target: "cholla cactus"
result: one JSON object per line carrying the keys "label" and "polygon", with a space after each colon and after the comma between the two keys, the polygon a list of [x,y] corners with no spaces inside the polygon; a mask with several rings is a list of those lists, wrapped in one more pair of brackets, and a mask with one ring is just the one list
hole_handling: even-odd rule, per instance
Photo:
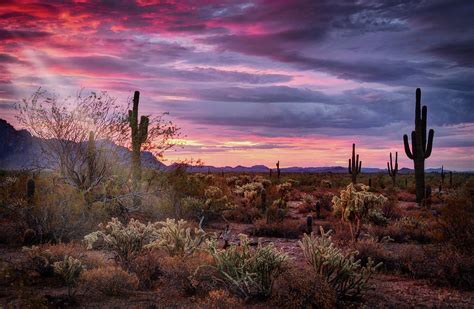
{"label": "cholla cactus", "polygon": [[239,179],[239,177],[235,176],[230,176],[232,177],[227,177],[226,180],[227,185],[231,185],[232,186],[236,184]]}
{"label": "cholla cactus", "polygon": [[228,199],[226,195],[224,195],[224,194],[220,188],[215,186],[209,186],[205,191],[204,195],[205,195],[206,199],[205,204],[205,208],[203,214],[204,216],[206,212],[208,215],[212,215],[221,211],[227,208],[228,208]]}
{"label": "cholla cactus", "polygon": [[117,259],[127,267],[128,267],[131,261],[143,248],[146,245],[157,239],[159,235],[158,231],[161,226],[157,223],[152,223],[144,224],[132,218],[126,226],[116,218],[112,218],[112,220],[105,225],[100,224],[99,226],[100,230],[87,235],[84,238],[88,248],[91,249],[97,241],[102,240],[106,249],[115,253]]}
{"label": "cholla cactus", "polygon": [[293,186],[292,183],[288,182],[286,182],[276,186],[277,191],[280,195],[283,200],[288,201],[289,197],[289,193],[291,192]]}
{"label": "cholla cactus", "polygon": [[308,264],[312,266],[316,274],[322,276],[335,289],[336,293],[339,297],[354,297],[358,295],[369,287],[368,281],[382,263],[375,265],[369,257],[366,267],[361,267],[361,260],[354,260],[358,251],[345,252],[334,246],[330,235],[331,231],[326,232],[320,227],[321,236],[317,236],[312,233],[309,235],[305,234],[303,238],[299,243]]}
{"label": "cholla cactus", "polygon": [[73,287],[76,286],[80,276],[84,268],[81,261],[70,256],[65,256],[63,261],[57,262],[54,263],[54,272],[59,275],[63,279],[66,284],[68,288],[68,296],[71,297],[73,296]]}
{"label": "cholla cactus", "polygon": [[259,197],[261,197],[261,196],[264,191],[264,186],[259,182],[250,182],[252,183],[248,183],[241,186],[237,186],[234,192],[238,195],[242,196],[243,197],[242,202],[248,207],[257,207],[257,202]]}
{"label": "cholla cactus", "polygon": [[273,244],[266,246],[259,245],[252,251],[247,236],[243,234],[239,234],[240,246],[232,245],[225,250],[219,250],[216,241],[212,240],[208,242],[208,249],[214,260],[213,265],[208,266],[217,270],[217,274],[213,279],[230,290],[247,299],[254,297],[268,297],[271,293],[272,286],[275,278],[281,274],[288,260],[288,256],[275,248]]}
{"label": "cholla cactus", "polygon": [[170,256],[180,256],[182,257],[192,255],[200,246],[206,238],[206,233],[201,229],[195,228],[192,232],[190,227],[186,227],[187,222],[183,220],[176,221],[175,219],[169,219],[158,223],[163,226],[158,231],[159,238],[152,243],[146,246],[146,248],[157,248],[165,250]]}
{"label": "cholla cactus", "polygon": [[263,188],[267,188],[272,184],[271,180],[265,178],[259,175],[258,175],[253,178],[253,182],[257,182],[262,184],[265,187]]}
{"label": "cholla cactus", "polygon": [[315,206],[316,200],[314,196],[310,194],[303,194],[302,199],[303,203],[309,208],[311,208]]}
{"label": "cholla cactus", "polygon": [[362,224],[371,217],[380,215],[375,212],[380,212],[380,209],[387,200],[383,195],[373,193],[369,191],[369,187],[361,184],[355,185],[351,183],[346,188],[340,192],[340,196],[334,196],[332,200],[335,214],[341,217],[342,221],[346,222],[349,224],[353,240],[357,240],[360,234]]}

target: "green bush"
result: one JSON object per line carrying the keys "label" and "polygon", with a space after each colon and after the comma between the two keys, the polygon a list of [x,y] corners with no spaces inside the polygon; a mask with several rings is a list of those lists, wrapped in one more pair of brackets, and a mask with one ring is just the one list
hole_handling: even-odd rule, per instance
{"label": "green bush", "polygon": [[132,218],[126,226],[116,218],[114,218],[105,225],[99,225],[100,230],[89,234],[84,237],[84,239],[89,249],[92,249],[95,244],[99,241],[102,241],[105,248],[115,253],[117,260],[128,268],[132,259],[147,245],[159,237],[159,224],[153,223],[144,224]]}
{"label": "green bush", "polygon": [[270,296],[275,278],[281,274],[288,260],[288,256],[274,248],[273,244],[266,246],[259,245],[254,250],[250,248],[249,242],[247,236],[240,234],[240,246],[233,245],[225,250],[219,250],[215,241],[209,241],[209,251],[213,258],[214,263],[211,267],[216,270],[216,274],[213,279],[224,286],[231,291],[246,299],[257,297],[266,297]]}
{"label": "green bush", "polygon": [[299,243],[303,251],[307,263],[313,267],[315,273],[323,277],[335,290],[338,297],[356,297],[369,287],[368,281],[382,263],[374,265],[373,261],[369,258],[366,266],[362,267],[360,260],[355,260],[357,251],[348,252],[346,253],[334,246],[330,235],[331,231],[326,232],[321,228],[321,236],[317,236],[313,233],[310,235],[305,234],[303,238]]}
{"label": "green bush", "polygon": [[155,248],[162,249],[167,252],[171,256],[180,256],[182,257],[191,255],[198,249],[205,239],[206,233],[201,229],[196,228],[192,231],[190,227],[186,227],[187,222],[183,220],[176,221],[175,219],[167,219],[166,221],[158,222],[162,227],[156,232],[157,236],[157,239],[144,247],[149,248]]}

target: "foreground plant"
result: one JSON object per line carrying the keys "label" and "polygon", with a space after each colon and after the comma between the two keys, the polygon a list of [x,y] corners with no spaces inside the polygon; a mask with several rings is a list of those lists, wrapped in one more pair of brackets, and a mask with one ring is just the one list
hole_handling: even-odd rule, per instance
{"label": "foreground plant", "polygon": [[165,250],[170,256],[180,256],[182,257],[191,255],[198,249],[205,239],[206,233],[200,228],[194,228],[194,230],[187,226],[187,222],[183,220],[176,221],[175,219],[168,219],[165,221],[158,223],[163,226],[157,231],[158,239],[145,247],[150,248],[156,248]]}
{"label": "foreground plant", "polygon": [[381,207],[388,200],[382,195],[369,192],[370,187],[361,184],[355,185],[351,183],[346,188],[340,192],[340,196],[334,196],[332,200],[335,216],[340,216],[342,220],[348,224],[350,228],[352,239],[356,241],[359,238],[362,226],[366,222],[371,218],[380,218],[384,216],[381,211]]}
{"label": "foreground plant", "polygon": [[288,260],[288,256],[278,250],[271,244],[267,246],[258,245],[255,249],[251,249],[249,243],[247,236],[240,234],[240,246],[233,245],[224,250],[219,250],[215,240],[209,242],[209,252],[212,256],[214,261],[214,265],[210,266],[218,272],[213,279],[224,286],[231,291],[246,299],[257,297],[268,297],[271,293],[274,280],[282,273]]}
{"label": "foreground plant", "polygon": [[149,244],[159,237],[159,229],[160,225],[157,223],[152,223],[144,224],[132,218],[126,226],[116,218],[112,218],[112,220],[105,225],[100,224],[99,226],[100,230],[89,234],[84,237],[88,249],[92,249],[94,245],[99,241],[102,241],[105,248],[115,253],[118,260],[128,268],[133,259],[144,247],[144,246]]}
{"label": "foreground plant", "polygon": [[322,276],[335,290],[338,297],[358,297],[362,292],[370,287],[368,281],[376,271],[383,263],[376,264],[369,258],[366,266],[361,268],[361,260],[355,260],[358,251],[344,252],[333,244],[331,236],[331,231],[325,232],[321,226],[320,230],[321,236],[317,236],[313,233],[310,235],[305,234],[302,240],[299,244],[303,251],[305,259],[318,275]]}
{"label": "foreground plant", "polygon": [[73,293],[73,289],[77,284],[79,280],[81,274],[84,269],[81,261],[70,256],[66,256],[63,261],[57,262],[54,263],[54,272],[62,278],[66,284],[68,288],[68,295],[70,298],[74,295]]}

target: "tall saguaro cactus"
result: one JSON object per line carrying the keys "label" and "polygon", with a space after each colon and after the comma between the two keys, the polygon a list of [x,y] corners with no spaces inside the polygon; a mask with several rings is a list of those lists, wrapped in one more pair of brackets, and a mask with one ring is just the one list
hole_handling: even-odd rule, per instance
{"label": "tall saguaro cactus", "polygon": [[357,181],[357,176],[361,171],[361,169],[362,161],[359,161],[359,154],[356,155],[355,152],[355,144],[353,144],[352,151],[352,159],[349,159],[348,169],[349,175],[350,173],[352,178],[352,182],[354,185]]}
{"label": "tall saguaro cactus", "polygon": [[[145,142],[148,136],[148,132],[149,118],[146,116],[141,116],[139,123],[138,120],[138,110],[139,98],[140,94],[139,91],[135,91],[133,101],[133,109],[129,111],[129,124],[131,129],[132,147],[132,174],[133,188],[135,192],[139,191],[141,179],[141,156],[140,158],[142,144]],[[134,206],[138,206],[139,201],[136,197],[134,200]]]}
{"label": "tall saguaro cactus", "polygon": [[396,185],[396,176],[398,172],[398,152],[396,152],[395,159],[395,165],[393,165],[392,157],[392,153],[390,153],[390,162],[391,163],[387,162],[387,167],[388,173],[392,180],[393,186],[394,188]]}
{"label": "tall saguaro cactus", "polygon": [[427,124],[427,107],[425,106],[421,107],[421,90],[417,87],[416,92],[415,126],[415,130],[411,132],[412,142],[412,148],[410,151],[410,146],[408,141],[408,137],[405,133],[404,137],[403,135],[405,152],[408,158],[414,161],[415,176],[416,184],[416,202],[421,203],[425,196],[425,174],[424,170],[425,160],[431,155],[434,133],[434,129],[429,129],[428,138],[426,134]]}

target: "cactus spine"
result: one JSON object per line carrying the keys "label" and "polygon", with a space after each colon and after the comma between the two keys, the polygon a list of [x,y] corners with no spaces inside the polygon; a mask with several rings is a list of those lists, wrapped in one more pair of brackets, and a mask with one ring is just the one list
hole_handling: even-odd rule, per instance
{"label": "cactus spine", "polygon": [[390,162],[391,163],[387,162],[387,167],[388,173],[392,180],[393,187],[397,186],[396,185],[396,178],[398,171],[398,152],[396,152],[395,159],[395,165],[393,165],[392,157],[392,153],[390,153]]}
{"label": "cactus spine", "polygon": [[353,144],[352,147],[352,159],[349,159],[348,169],[349,175],[350,173],[352,178],[352,182],[354,185],[357,181],[357,176],[361,171],[361,169],[362,161],[359,161],[359,154],[356,155],[355,152],[355,144]]}
{"label": "cactus spine", "polygon": [[[133,109],[129,111],[129,124],[131,129],[132,147],[132,174],[133,188],[134,192],[139,191],[141,179],[141,156],[140,158],[142,144],[145,142],[148,136],[148,132],[149,118],[146,116],[141,116],[139,123],[138,120],[138,110],[139,98],[140,94],[139,91],[135,91],[133,101]],[[138,206],[139,202],[138,198],[134,198],[134,206]]]}
{"label": "cactus spine", "polygon": [[434,130],[430,128],[427,139],[426,133],[427,125],[427,107],[425,106],[421,107],[421,90],[417,87],[416,92],[415,126],[415,131],[412,131],[411,135],[412,139],[412,148],[410,151],[410,146],[408,141],[408,137],[406,134],[403,136],[405,152],[408,158],[414,161],[416,189],[416,202],[421,203],[425,196],[425,174],[424,169],[425,161],[431,154],[434,134]]}

